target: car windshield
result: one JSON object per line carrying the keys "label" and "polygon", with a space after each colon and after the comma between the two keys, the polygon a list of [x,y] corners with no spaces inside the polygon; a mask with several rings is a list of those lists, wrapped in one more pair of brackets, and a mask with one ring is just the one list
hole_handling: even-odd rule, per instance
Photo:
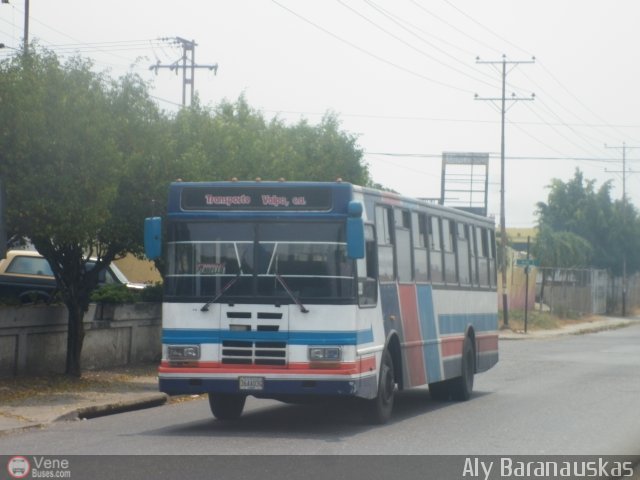
{"label": "car windshield", "polygon": [[339,223],[313,222],[241,223],[181,223],[170,228],[168,246],[168,267],[165,284],[167,297],[190,299],[209,299],[217,297],[223,288],[236,276],[241,277],[220,298],[220,302],[243,297],[243,301],[276,301],[287,304],[293,301],[277,277],[284,281],[296,298],[306,302],[323,301],[329,302],[353,300],[355,296],[354,262],[347,258],[344,225]]}

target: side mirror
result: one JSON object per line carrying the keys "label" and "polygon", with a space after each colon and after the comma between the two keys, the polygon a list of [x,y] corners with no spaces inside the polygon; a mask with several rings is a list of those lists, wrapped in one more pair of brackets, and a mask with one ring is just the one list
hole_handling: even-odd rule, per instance
{"label": "side mirror", "polygon": [[364,224],[362,217],[363,210],[362,203],[351,201],[348,206],[347,231],[346,230],[347,240],[347,254],[350,259],[360,259],[365,257],[365,247]]}
{"label": "side mirror", "polygon": [[150,260],[155,260],[161,256],[162,225],[162,221],[160,217],[151,217],[145,219],[144,232],[144,245],[146,257]]}

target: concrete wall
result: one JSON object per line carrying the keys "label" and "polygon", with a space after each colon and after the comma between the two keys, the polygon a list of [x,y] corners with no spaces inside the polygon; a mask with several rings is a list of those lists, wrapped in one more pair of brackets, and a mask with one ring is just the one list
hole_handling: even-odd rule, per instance
{"label": "concrete wall", "polygon": [[[97,369],[146,362],[159,361],[161,354],[161,304],[149,303],[138,303],[123,305],[91,305],[84,318],[85,336],[82,357],[82,369]],[[58,373],[63,373],[65,368],[67,331],[67,309],[63,306],[20,306],[16,307],[0,306],[0,376]]]}

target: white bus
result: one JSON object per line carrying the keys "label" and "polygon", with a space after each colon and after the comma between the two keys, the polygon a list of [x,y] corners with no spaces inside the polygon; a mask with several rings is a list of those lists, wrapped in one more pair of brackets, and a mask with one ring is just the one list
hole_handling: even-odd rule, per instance
{"label": "white bus", "polygon": [[160,390],[169,394],[208,394],[212,413],[217,419],[235,419],[241,415],[247,396],[294,401],[313,396],[360,397],[370,422],[383,423],[390,419],[396,391],[427,384],[433,398],[467,400],[472,394],[474,374],[488,369],[498,362],[498,332],[494,224],[489,218],[339,181],[334,183],[306,182],[248,182],[172,183],[165,226],[158,217],[146,219],[145,243],[148,258],[157,258],[163,246],[166,264],[163,312],[162,361],[159,370]]}

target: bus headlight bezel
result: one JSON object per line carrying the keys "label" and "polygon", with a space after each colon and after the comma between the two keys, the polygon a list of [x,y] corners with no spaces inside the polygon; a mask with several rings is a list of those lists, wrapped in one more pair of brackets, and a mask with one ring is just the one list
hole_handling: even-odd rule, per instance
{"label": "bus headlight bezel", "polygon": [[167,345],[167,359],[171,362],[191,362],[199,360],[201,357],[201,350],[200,345],[196,344],[190,345]]}
{"label": "bus headlight bezel", "polygon": [[308,357],[310,362],[336,363],[342,361],[342,347],[336,346],[309,346],[308,351]]}

